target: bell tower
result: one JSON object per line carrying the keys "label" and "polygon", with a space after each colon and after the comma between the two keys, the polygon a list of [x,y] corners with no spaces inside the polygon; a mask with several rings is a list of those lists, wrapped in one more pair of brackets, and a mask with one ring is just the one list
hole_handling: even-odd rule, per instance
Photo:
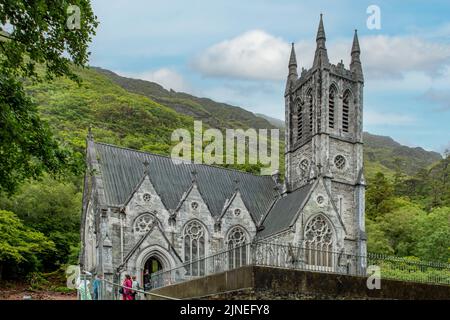
{"label": "bell tower", "polygon": [[313,65],[309,70],[302,68],[299,77],[297,71],[297,58],[292,44],[285,94],[285,119],[286,123],[285,170],[286,191],[290,192],[316,179],[323,178],[336,209],[346,225],[348,241],[354,241],[359,249],[365,251],[364,202],[363,145],[362,137],[363,95],[364,78],[360,58],[360,48],[356,29],[351,50],[351,62],[349,68],[345,67],[342,61],[335,65],[330,63],[327,52],[325,31],[322,14],[316,37],[316,47]]}

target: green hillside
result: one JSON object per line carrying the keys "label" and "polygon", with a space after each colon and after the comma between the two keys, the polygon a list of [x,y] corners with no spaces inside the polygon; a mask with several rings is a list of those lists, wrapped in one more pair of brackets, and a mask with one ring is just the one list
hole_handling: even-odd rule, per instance
{"label": "green hillside", "polygon": [[275,118],[262,114],[258,113],[255,113],[256,116],[260,117],[265,119],[274,126],[283,130],[285,129],[285,124],[284,120],[282,120]]}
{"label": "green hillside", "polygon": [[79,151],[84,150],[86,134],[89,126],[91,126],[96,139],[100,141],[153,152],[168,154],[170,149],[170,139],[172,131],[178,128],[186,128],[192,130],[193,118],[179,113],[146,97],[129,92],[115,84],[108,78],[92,69],[84,69],[77,72],[82,80],[81,86],[67,79],[59,79],[50,83],[46,82],[28,85],[27,89],[35,100],[43,117],[55,129],[55,133],[66,143],[73,144]]}
{"label": "green hillside", "polygon": [[409,175],[413,175],[422,169],[428,167],[434,163],[442,159],[442,157],[440,153],[425,150],[419,147],[415,147],[415,148],[402,145],[392,139],[391,137],[375,135],[365,132],[364,135],[364,146],[365,150],[364,155],[368,163],[376,163],[392,170],[396,170],[398,165],[402,171]]}
{"label": "green hillside", "polygon": [[269,121],[250,112],[242,108],[223,103],[220,103],[207,98],[200,98],[185,93],[166,90],[161,86],[153,82],[123,77],[105,69],[95,68],[100,73],[105,75],[115,83],[128,91],[143,95],[155,101],[171,108],[179,113],[191,116],[198,120],[201,120],[212,128],[224,129],[229,128],[240,128],[245,129],[249,128],[262,129],[276,128]]}

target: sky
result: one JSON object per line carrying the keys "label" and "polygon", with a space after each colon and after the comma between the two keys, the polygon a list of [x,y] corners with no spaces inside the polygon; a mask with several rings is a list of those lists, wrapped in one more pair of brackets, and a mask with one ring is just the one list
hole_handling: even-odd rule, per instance
{"label": "sky", "polygon": [[[323,14],[330,63],[336,64],[342,60],[348,69],[354,29],[358,29],[365,80],[364,97],[364,130],[374,134],[390,136],[402,144],[442,152],[450,146],[450,0],[415,1],[391,0],[386,1],[374,0],[318,0],[314,1],[284,0],[272,1],[236,0],[178,0],[153,1],[147,0],[91,0],[100,24],[90,47],[90,65],[106,68],[124,76],[157,82],[166,88],[189,93],[242,107],[253,112],[284,120],[284,92],[290,48],[290,43],[294,41],[299,67],[311,68],[315,47],[315,40],[320,13]],[[374,5],[379,8],[379,28],[369,28],[374,13],[369,7]]]}

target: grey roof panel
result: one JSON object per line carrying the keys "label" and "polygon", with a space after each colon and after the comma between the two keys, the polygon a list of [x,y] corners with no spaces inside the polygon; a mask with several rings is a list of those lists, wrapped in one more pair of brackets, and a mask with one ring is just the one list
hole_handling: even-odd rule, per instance
{"label": "grey roof panel", "polygon": [[258,237],[261,238],[266,237],[288,228],[289,227],[297,212],[298,212],[309,193],[313,185],[314,184],[307,184],[292,192],[287,194],[276,201],[265,218],[263,222],[264,229],[258,233]]}
{"label": "grey roof panel", "polygon": [[246,206],[257,221],[267,212],[276,194],[272,178],[268,176],[258,176],[243,172],[213,166],[183,162],[176,164],[168,157],[158,155],[95,142],[98,158],[101,168],[106,199],[110,205],[120,205],[124,203],[142,178],[144,171],[144,164],[146,159],[149,163],[149,174],[151,181],[166,207],[170,209],[175,209],[183,195],[188,189],[193,181],[191,172],[195,169],[197,173],[196,178],[199,190],[213,215],[220,215],[226,199],[230,199],[235,191],[235,180],[239,180],[238,185],[241,195]]}

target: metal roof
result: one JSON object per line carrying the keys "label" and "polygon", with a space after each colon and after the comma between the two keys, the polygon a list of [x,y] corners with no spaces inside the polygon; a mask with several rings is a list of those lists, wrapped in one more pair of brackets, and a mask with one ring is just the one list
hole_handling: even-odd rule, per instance
{"label": "metal roof", "polygon": [[192,171],[196,171],[196,180],[200,193],[214,216],[219,216],[224,206],[226,200],[231,198],[237,185],[246,206],[255,219],[255,221],[259,221],[269,208],[277,194],[274,182],[270,176],[259,176],[239,171],[213,166],[183,162],[176,163],[169,157],[134,150],[96,142],[95,146],[103,180],[106,200],[111,205],[123,205],[127,199],[137,186],[144,174],[144,161],[148,162],[148,174],[155,189],[168,209],[175,209],[179,203],[184,193],[188,190],[192,183]]}
{"label": "metal roof", "polygon": [[264,219],[263,223],[264,229],[258,233],[258,237],[263,238],[284,230],[288,228],[292,222],[296,214],[297,214],[310,191],[314,184],[307,184],[278,199]]}

